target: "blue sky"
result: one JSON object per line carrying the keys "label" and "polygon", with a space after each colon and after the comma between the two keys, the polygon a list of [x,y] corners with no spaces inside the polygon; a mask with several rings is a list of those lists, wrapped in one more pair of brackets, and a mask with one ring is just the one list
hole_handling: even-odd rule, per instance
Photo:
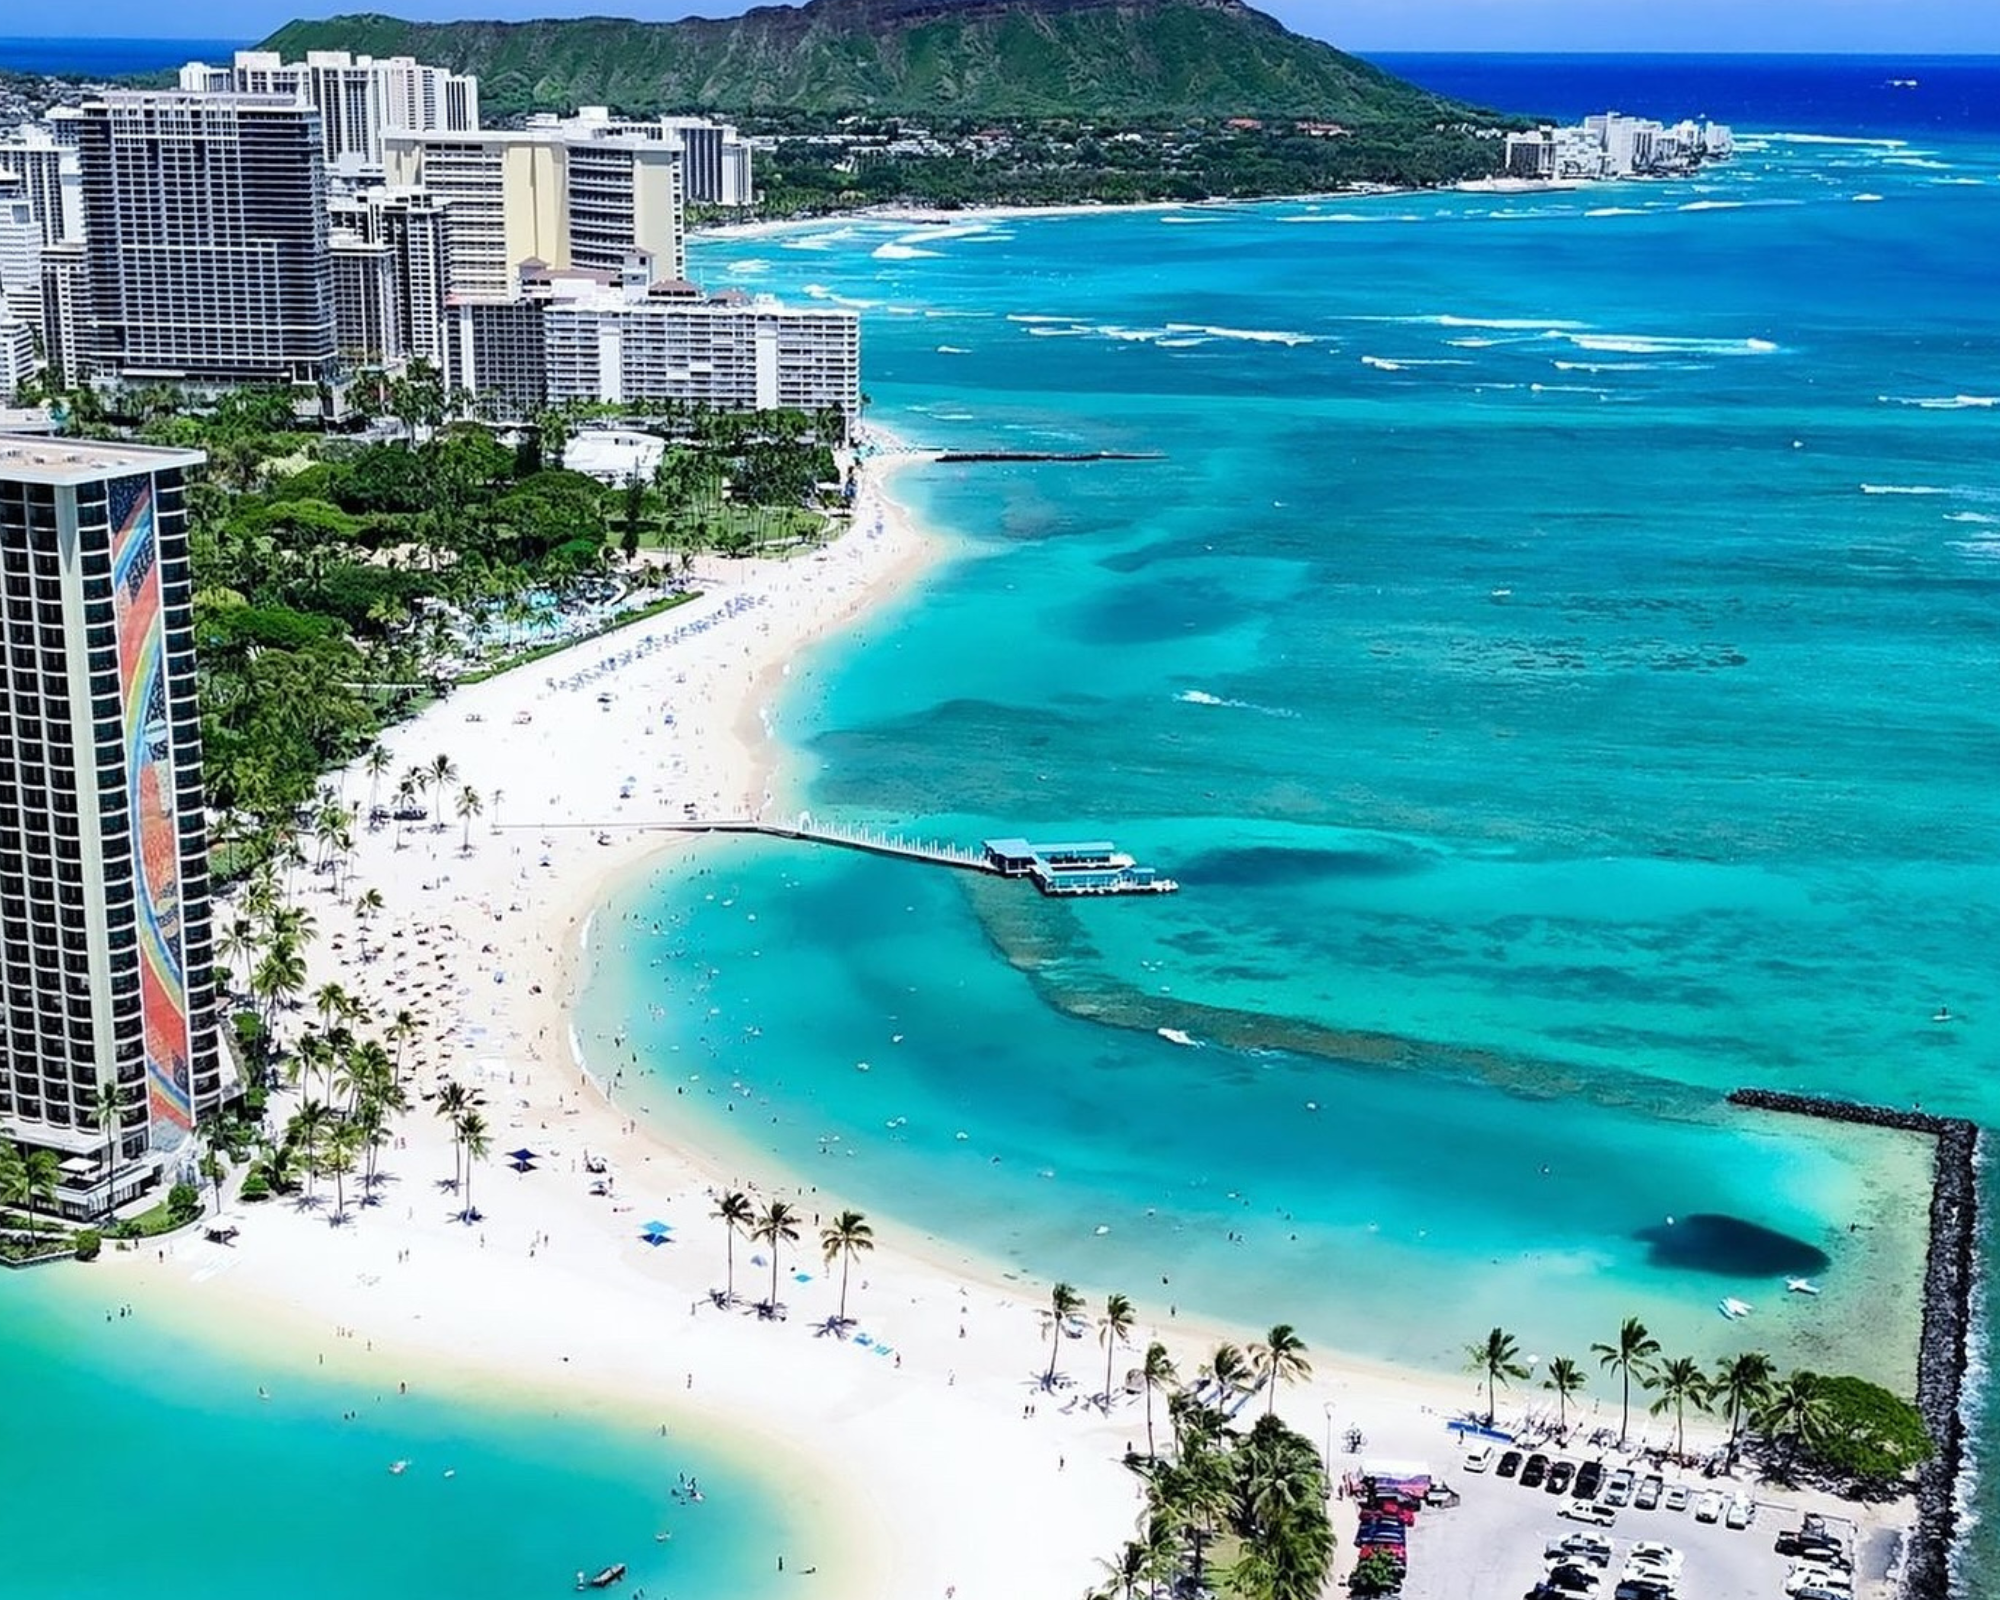
{"label": "blue sky", "polygon": [[[2000,53],[2000,5],[1991,0],[1657,0],[1630,6],[1610,0],[1264,0],[1263,6],[1294,28],[1354,50],[1699,51],[1852,51],[1886,53]],[[618,13],[653,19],[740,11],[740,2],[695,3],[685,0],[493,0],[354,0],[348,5],[280,0],[205,0],[201,5],[163,8],[157,0],[97,0],[79,13],[9,1],[0,13],[0,34],[127,36],[260,37],[295,15],[371,9],[404,16],[518,18],[549,15]]]}

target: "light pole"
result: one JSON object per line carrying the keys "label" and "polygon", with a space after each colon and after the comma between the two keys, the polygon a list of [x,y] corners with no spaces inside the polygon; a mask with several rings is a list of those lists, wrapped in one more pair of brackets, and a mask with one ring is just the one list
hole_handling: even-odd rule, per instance
{"label": "light pole", "polygon": [[1332,1476],[1331,1459],[1332,1422],[1334,1411],[1333,1401],[1323,1401],[1323,1412],[1325,1420],[1325,1448],[1323,1458],[1327,1474],[1330,1493]]}

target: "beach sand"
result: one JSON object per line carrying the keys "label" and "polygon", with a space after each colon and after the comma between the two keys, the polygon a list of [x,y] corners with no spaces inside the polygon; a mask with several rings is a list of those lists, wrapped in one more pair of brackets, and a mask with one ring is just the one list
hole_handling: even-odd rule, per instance
{"label": "beach sand", "polygon": [[[454,694],[385,736],[398,773],[445,753],[485,801],[465,852],[456,820],[362,833],[337,899],[331,873],[297,870],[294,889],[321,929],[309,955],[313,985],[335,978],[373,1007],[375,1032],[405,1006],[424,1024],[407,1062],[413,1090],[429,1096],[443,1073],[484,1091],[494,1150],[473,1178],[478,1222],[457,1222],[449,1134],[421,1098],[383,1157],[379,1201],[330,1226],[331,1185],[315,1210],[284,1202],[226,1207],[243,1234],[232,1249],[184,1235],[167,1247],[107,1255],[99,1267],[152,1309],[254,1350],[246,1385],[337,1359],[391,1383],[464,1385],[677,1428],[723,1430],[799,1491],[820,1533],[789,1565],[827,1595],[882,1600],[1081,1594],[1134,1525],[1140,1487],[1118,1458],[1146,1441],[1143,1404],[1123,1394],[1108,1414],[1087,1401],[1103,1384],[1106,1355],[1095,1334],[1060,1341],[1068,1389],[1039,1390],[1051,1343],[1038,1312],[1048,1288],[877,1219],[878,1248],[854,1263],[848,1310],[872,1345],[827,1334],[840,1279],[819,1260],[817,1223],[840,1206],[787,1172],[726,1170],[730,1159],[676,1142],[674,1128],[636,1125],[617,1109],[616,1061],[591,1061],[610,1093],[574,1059],[568,1007],[606,888],[660,851],[701,849],[697,838],[657,830],[692,807],[703,816],[756,816],[778,780],[762,716],[805,648],[886,598],[907,593],[945,553],[891,498],[894,473],[914,457],[886,451],[867,460],[852,531],[826,549],[785,562],[714,562],[700,572],[701,600]],[[1443,1421],[1473,1402],[1474,1381],[1344,1361],[1319,1351],[1313,1379],[1278,1396],[1278,1411],[1316,1443],[1360,1428],[1366,1453],[1457,1465]],[[709,1213],[722,1184],[797,1201],[802,1239],[783,1256],[781,1323],[709,1301],[724,1275],[724,1233]],[[1115,1388],[1157,1336],[1189,1378],[1218,1340],[1257,1335],[1183,1319],[1140,1327],[1113,1361]],[[734,1280],[746,1303],[770,1288],[758,1247],[737,1241]],[[372,787],[358,766],[332,781],[365,812]],[[374,887],[387,904],[372,921],[356,916],[354,898]],[[593,1196],[585,1157],[606,1162],[613,1192]],[[648,1247],[639,1226],[656,1218],[673,1225],[672,1243]],[[517,1175],[503,1157],[518,1146],[540,1153],[535,1170]]]}

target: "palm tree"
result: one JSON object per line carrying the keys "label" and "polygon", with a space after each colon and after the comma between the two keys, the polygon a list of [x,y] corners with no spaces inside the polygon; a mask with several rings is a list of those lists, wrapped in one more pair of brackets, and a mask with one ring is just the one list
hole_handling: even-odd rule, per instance
{"label": "palm tree", "polygon": [[387,1036],[396,1046],[393,1080],[400,1084],[405,1046],[417,1035],[417,1024],[414,1012],[406,1007],[397,1009],[386,1031]]}
{"label": "palm tree", "polygon": [[1528,1378],[1531,1370],[1521,1359],[1515,1337],[1500,1327],[1491,1329],[1484,1341],[1467,1346],[1470,1368],[1483,1374],[1487,1384],[1489,1404],[1485,1422],[1489,1428],[1493,1425],[1496,1411],[1496,1383]]}
{"label": "palm tree", "polygon": [[427,787],[428,779],[416,769],[412,769],[399,780],[395,793],[396,807],[394,849],[403,849],[404,812],[414,805],[423,788]]}
{"label": "palm tree", "polygon": [[1145,1390],[1146,1420],[1149,1458],[1156,1457],[1154,1438],[1152,1405],[1155,1389],[1170,1387],[1178,1381],[1178,1372],[1166,1347],[1157,1340],[1148,1345],[1141,1368]]}
{"label": "palm tree", "polygon": [[1049,1313],[1051,1344],[1050,1361],[1042,1383],[1045,1389],[1054,1388],[1056,1368],[1066,1321],[1081,1311],[1085,1303],[1082,1296],[1067,1282],[1058,1282],[1052,1287]]}
{"label": "palm tree", "polygon": [[354,909],[358,918],[365,921],[379,914],[385,908],[385,900],[379,889],[370,887],[357,897],[354,903]]}
{"label": "palm tree", "polygon": [[231,919],[217,941],[217,951],[231,970],[239,960],[243,963],[242,981],[247,986],[250,975],[250,959],[257,951],[259,942],[256,924],[248,916],[238,916]]}
{"label": "palm tree", "polygon": [[765,1313],[774,1318],[778,1313],[777,1284],[782,1244],[797,1241],[799,1216],[788,1203],[773,1199],[754,1223],[750,1235],[753,1241],[768,1244],[771,1252],[771,1289]]}
{"label": "palm tree", "polygon": [[345,1220],[344,1177],[353,1170],[355,1159],[364,1141],[364,1131],[351,1120],[335,1120],[326,1137],[323,1161],[325,1170],[334,1177],[336,1184],[336,1209],[329,1222],[337,1226]]}
{"label": "palm tree", "polygon": [[1684,1407],[1690,1400],[1702,1411],[1708,1408],[1712,1390],[1698,1364],[1689,1357],[1677,1357],[1662,1363],[1644,1379],[1646,1389],[1659,1391],[1659,1397],[1648,1406],[1651,1415],[1660,1415],[1671,1406],[1676,1416],[1676,1456],[1684,1452]]}
{"label": "palm tree", "polygon": [[106,1143],[106,1212],[114,1210],[116,1205],[116,1181],[122,1164],[124,1125],[129,1106],[129,1101],[124,1087],[115,1081],[99,1082],[91,1107],[91,1115]]}
{"label": "palm tree", "polygon": [[749,1197],[741,1191],[731,1190],[721,1196],[711,1217],[724,1223],[726,1235],[726,1279],[723,1304],[734,1304],[733,1283],[733,1242],[739,1228],[747,1234],[755,1223],[755,1214]]}
{"label": "palm tree", "polygon": [[458,1141],[464,1152],[464,1184],[465,1206],[460,1217],[469,1224],[478,1219],[472,1200],[472,1175],[475,1162],[485,1159],[491,1152],[491,1140],[485,1118],[476,1110],[468,1109],[457,1120],[455,1125]]}
{"label": "palm tree", "polygon": [[1829,1420],[1826,1402],[1820,1391],[1821,1379],[1814,1373],[1801,1368],[1775,1384],[1755,1418],[1755,1426],[1783,1447],[1784,1465],[1787,1472],[1800,1447],[1814,1443],[1824,1432]]}
{"label": "palm tree", "polygon": [[1294,1383],[1310,1376],[1311,1367],[1306,1358],[1307,1346],[1288,1323],[1273,1326],[1265,1341],[1251,1346],[1253,1369],[1268,1386],[1267,1415],[1273,1414],[1277,1387],[1281,1383]]}
{"label": "palm tree", "polygon": [[30,1198],[30,1187],[26,1162],[21,1150],[10,1140],[0,1137],[0,1207],[18,1205],[25,1208]]}
{"label": "palm tree", "polygon": [[343,986],[336,981],[325,981],[313,994],[313,1004],[320,1017],[322,1028],[330,1030],[336,1022],[344,1020],[350,1015],[354,1002]]}
{"label": "palm tree", "polygon": [[435,792],[434,807],[434,828],[442,829],[441,807],[447,785],[457,779],[458,773],[455,766],[447,755],[440,753],[431,762],[426,776]]}
{"label": "palm tree", "polygon": [[378,802],[380,783],[392,765],[392,757],[386,746],[377,741],[372,745],[363,761],[363,769],[370,780],[370,807],[371,813]]}
{"label": "palm tree", "polygon": [[1217,1347],[1202,1375],[1214,1383],[1217,1390],[1215,1409],[1221,1411],[1225,1409],[1229,1401],[1241,1393],[1251,1374],[1251,1368],[1240,1349],[1232,1343],[1225,1342]]}
{"label": "palm tree", "polygon": [[1722,1360],[1711,1383],[1711,1399],[1726,1401],[1729,1424],[1728,1455],[1731,1466],[1735,1463],[1743,1420],[1753,1415],[1769,1400],[1776,1375],[1775,1366],[1767,1354],[1753,1351],[1740,1353]]}
{"label": "palm tree", "polygon": [[460,790],[455,803],[455,811],[463,824],[462,853],[470,854],[470,828],[472,819],[482,812],[482,799],[471,785],[463,785]]}
{"label": "palm tree", "polygon": [[454,1166],[453,1188],[455,1193],[463,1182],[460,1135],[461,1119],[471,1107],[470,1097],[462,1085],[454,1081],[444,1084],[440,1089],[434,1106],[435,1114],[447,1121],[453,1130]]}
{"label": "palm tree", "polygon": [[1107,1295],[1104,1311],[1098,1321],[1099,1337],[1106,1350],[1104,1405],[1107,1414],[1112,1404],[1112,1370],[1115,1353],[1118,1346],[1128,1343],[1135,1316],[1135,1307],[1124,1294],[1114,1292]]}
{"label": "palm tree", "polygon": [[842,1275],[837,1325],[846,1326],[845,1306],[851,1262],[854,1254],[872,1251],[874,1244],[871,1228],[860,1212],[845,1209],[822,1231],[821,1240],[824,1261],[829,1268],[837,1256],[841,1259]]}
{"label": "palm tree", "polygon": [[53,1215],[60,1178],[59,1160],[53,1151],[46,1149],[33,1149],[25,1157],[26,1198],[29,1209],[31,1232],[39,1232],[34,1209],[38,1204],[47,1206]]}
{"label": "palm tree", "polygon": [[1557,1393],[1559,1410],[1558,1434],[1566,1431],[1566,1403],[1570,1397],[1581,1391],[1586,1382],[1586,1374],[1567,1356],[1559,1356],[1551,1359],[1542,1387]]}
{"label": "palm tree", "polygon": [[1623,1324],[1616,1344],[1594,1343],[1591,1350],[1599,1356],[1601,1367],[1621,1373],[1623,1394],[1619,1444],[1623,1449],[1629,1427],[1629,1410],[1631,1381],[1635,1373],[1642,1375],[1648,1371],[1654,1358],[1658,1356],[1660,1347],[1637,1318],[1627,1318]]}
{"label": "palm tree", "polygon": [[288,1139],[302,1155],[307,1177],[307,1202],[311,1201],[314,1181],[322,1169],[320,1157],[334,1121],[334,1113],[323,1103],[309,1098],[304,1100],[288,1121],[286,1132]]}

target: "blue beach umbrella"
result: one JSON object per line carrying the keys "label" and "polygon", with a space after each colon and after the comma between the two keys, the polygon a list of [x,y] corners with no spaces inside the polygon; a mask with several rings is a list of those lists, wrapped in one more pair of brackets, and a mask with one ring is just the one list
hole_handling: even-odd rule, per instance
{"label": "blue beach umbrella", "polygon": [[654,1219],[643,1224],[643,1231],[649,1234],[667,1234],[673,1231],[672,1226],[664,1221]]}
{"label": "blue beach umbrella", "polygon": [[530,1162],[539,1159],[538,1153],[524,1147],[508,1154],[508,1158],[516,1162]]}

